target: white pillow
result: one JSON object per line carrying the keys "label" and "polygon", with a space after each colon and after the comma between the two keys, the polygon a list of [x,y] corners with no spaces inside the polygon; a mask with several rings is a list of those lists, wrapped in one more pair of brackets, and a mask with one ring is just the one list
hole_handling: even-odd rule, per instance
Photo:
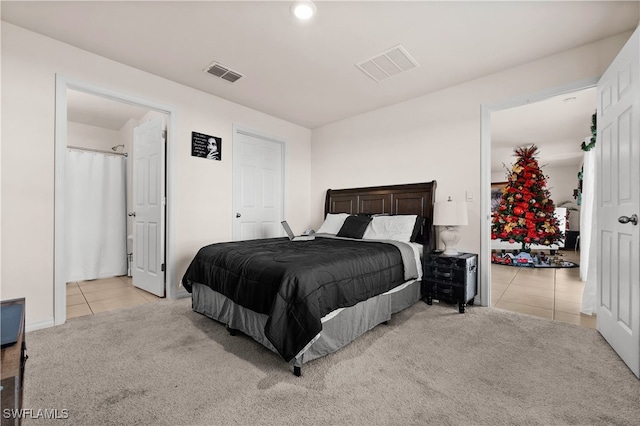
{"label": "white pillow", "polygon": [[404,242],[410,242],[411,237],[416,223],[417,215],[397,215],[393,216],[374,216],[363,236],[363,239],[392,240]]}
{"label": "white pillow", "polygon": [[317,231],[319,233],[337,234],[340,230],[349,214],[347,213],[343,213],[333,214],[329,213],[326,217],[324,222],[322,225]]}

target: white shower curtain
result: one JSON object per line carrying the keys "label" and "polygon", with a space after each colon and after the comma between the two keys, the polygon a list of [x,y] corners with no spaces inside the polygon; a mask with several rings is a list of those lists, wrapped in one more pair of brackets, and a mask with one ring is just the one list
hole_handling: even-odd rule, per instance
{"label": "white shower curtain", "polygon": [[[582,313],[592,315],[596,310],[596,266],[597,264],[596,253],[597,248],[595,239],[596,235],[595,230],[597,217],[596,212],[595,195],[596,191],[595,178],[595,148],[584,153],[582,198],[580,222],[580,277],[585,283],[583,294],[581,309]],[[590,138],[587,138],[586,143],[590,143]]]}
{"label": "white shower curtain", "polygon": [[65,217],[65,257],[67,282],[103,278],[127,274],[126,240],[126,157],[117,155],[69,149],[66,156]]}

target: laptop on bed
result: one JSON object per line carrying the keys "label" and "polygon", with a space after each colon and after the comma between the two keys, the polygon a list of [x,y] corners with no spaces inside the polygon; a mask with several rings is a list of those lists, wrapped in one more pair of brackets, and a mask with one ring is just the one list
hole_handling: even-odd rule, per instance
{"label": "laptop on bed", "polygon": [[282,221],[281,223],[291,242],[292,241],[307,241],[314,240],[315,236],[308,235],[300,236],[294,236],[294,235],[290,227],[287,222],[288,221]]}

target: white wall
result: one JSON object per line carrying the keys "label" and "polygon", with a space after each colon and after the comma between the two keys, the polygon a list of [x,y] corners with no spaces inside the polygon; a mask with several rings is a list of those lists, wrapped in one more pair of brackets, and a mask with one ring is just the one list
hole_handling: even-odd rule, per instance
{"label": "white wall", "polygon": [[456,200],[463,200],[467,190],[474,195],[473,201],[468,202],[469,225],[461,228],[461,239],[457,249],[478,253],[480,248],[480,106],[601,75],[630,36],[629,32],[545,58],[434,93],[327,125],[314,130],[312,137],[312,155],[311,210],[314,228],[322,223],[324,194],[327,188],[336,188],[431,181],[437,180],[436,199],[445,201],[449,195]]}
{"label": "white wall", "polygon": [[[60,73],[71,78],[97,85],[175,108],[176,120],[175,139],[168,142],[177,146],[176,170],[176,199],[167,201],[176,205],[176,226],[177,276],[168,278],[177,283],[196,251],[204,244],[231,240],[232,220],[231,202],[232,128],[236,124],[258,130],[286,141],[289,161],[285,211],[287,217],[295,218],[294,229],[305,229],[310,224],[310,130],[101,57],[6,23],[2,22],[1,54],[2,58],[2,207],[1,290],[3,299],[27,297],[27,325],[50,323],[53,315],[54,268],[54,138],[55,74]],[[192,131],[220,136],[223,141],[223,160],[219,162],[203,161],[190,155],[190,140]]]}
{"label": "white wall", "polygon": [[579,166],[569,166],[565,167],[543,167],[543,171],[547,176],[547,188],[549,189],[552,199],[556,205],[568,201],[573,202],[577,201],[573,197],[573,190],[578,188],[578,176]]}
{"label": "white wall", "polygon": [[[67,122],[67,145],[71,146],[95,149],[103,150],[111,152],[111,147],[121,143],[121,137],[120,132],[115,130],[73,122]],[[118,152],[123,152],[120,148]]]}

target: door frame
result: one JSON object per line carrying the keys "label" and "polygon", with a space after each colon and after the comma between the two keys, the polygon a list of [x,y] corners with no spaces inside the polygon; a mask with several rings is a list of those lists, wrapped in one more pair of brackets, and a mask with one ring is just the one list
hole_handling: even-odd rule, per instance
{"label": "door frame", "polygon": [[595,87],[601,76],[599,76],[561,85],[491,103],[481,105],[481,135],[480,140],[481,146],[480,159],[481,163],[480,190],[480,250],[479,261],[480,265],[479,282],[479,291],[482,306],[491,307],[491,212],[490,208],[491,184],[491,113],[544,100],[553,97]]}
{"label": "door frame", "polygon": [[89,94],[159,112],[167,115],[166,188],[167,203],[166,208],[165,242],[166,246],[165,257],[165,290],[167,298],[172,299],[179,297],[174,279],[176,272],[176,258],[175,243],[176,215],[175,203],[171,202],[175,197],[177,177],[176,144],[171,142],[175,140],[176,124],[175,119],[176,111],[174,107],[93,84],[68,77],[61,74],[56,74],[55,99],[55,130],[54,143],[55,149],[54,156],[55,160],[54,203],[54,325],[63,324],[66,320],[66,281],[64,273],[65,257],[63,238],[58,236],[65,236],[65,190],[64,186],[66,161],[67,133],[67,90],[74,90]]}
{"label": "door frame", "polygon": [[[232,129],[232,152],[236,149],[235,139],[237,134],[239,133],[261,139],[271,142],[280,144],[282,147],[281,159],[282,163],[282,203],[281,208],[282,216],[279,220],[283,220],[286,215],[285,209],[287,204],[286,201],[288,197],[286,182],[288,182],[288,157],[289,155],[287,142],[283,139],[266,134],[263,132],[240,125],[234,123]],[[235,218],[236,211],[234,210],[236,206],[235,182],[232,181],[232,201],[231,205],[232,231],[232,240],[235,241],[238,236],[235,234],[233,222]],[[234,170],[232,161],[232,180],[236,178],[236,170]],[[281,229],[281,235],[284,236],[284,231]]]}

